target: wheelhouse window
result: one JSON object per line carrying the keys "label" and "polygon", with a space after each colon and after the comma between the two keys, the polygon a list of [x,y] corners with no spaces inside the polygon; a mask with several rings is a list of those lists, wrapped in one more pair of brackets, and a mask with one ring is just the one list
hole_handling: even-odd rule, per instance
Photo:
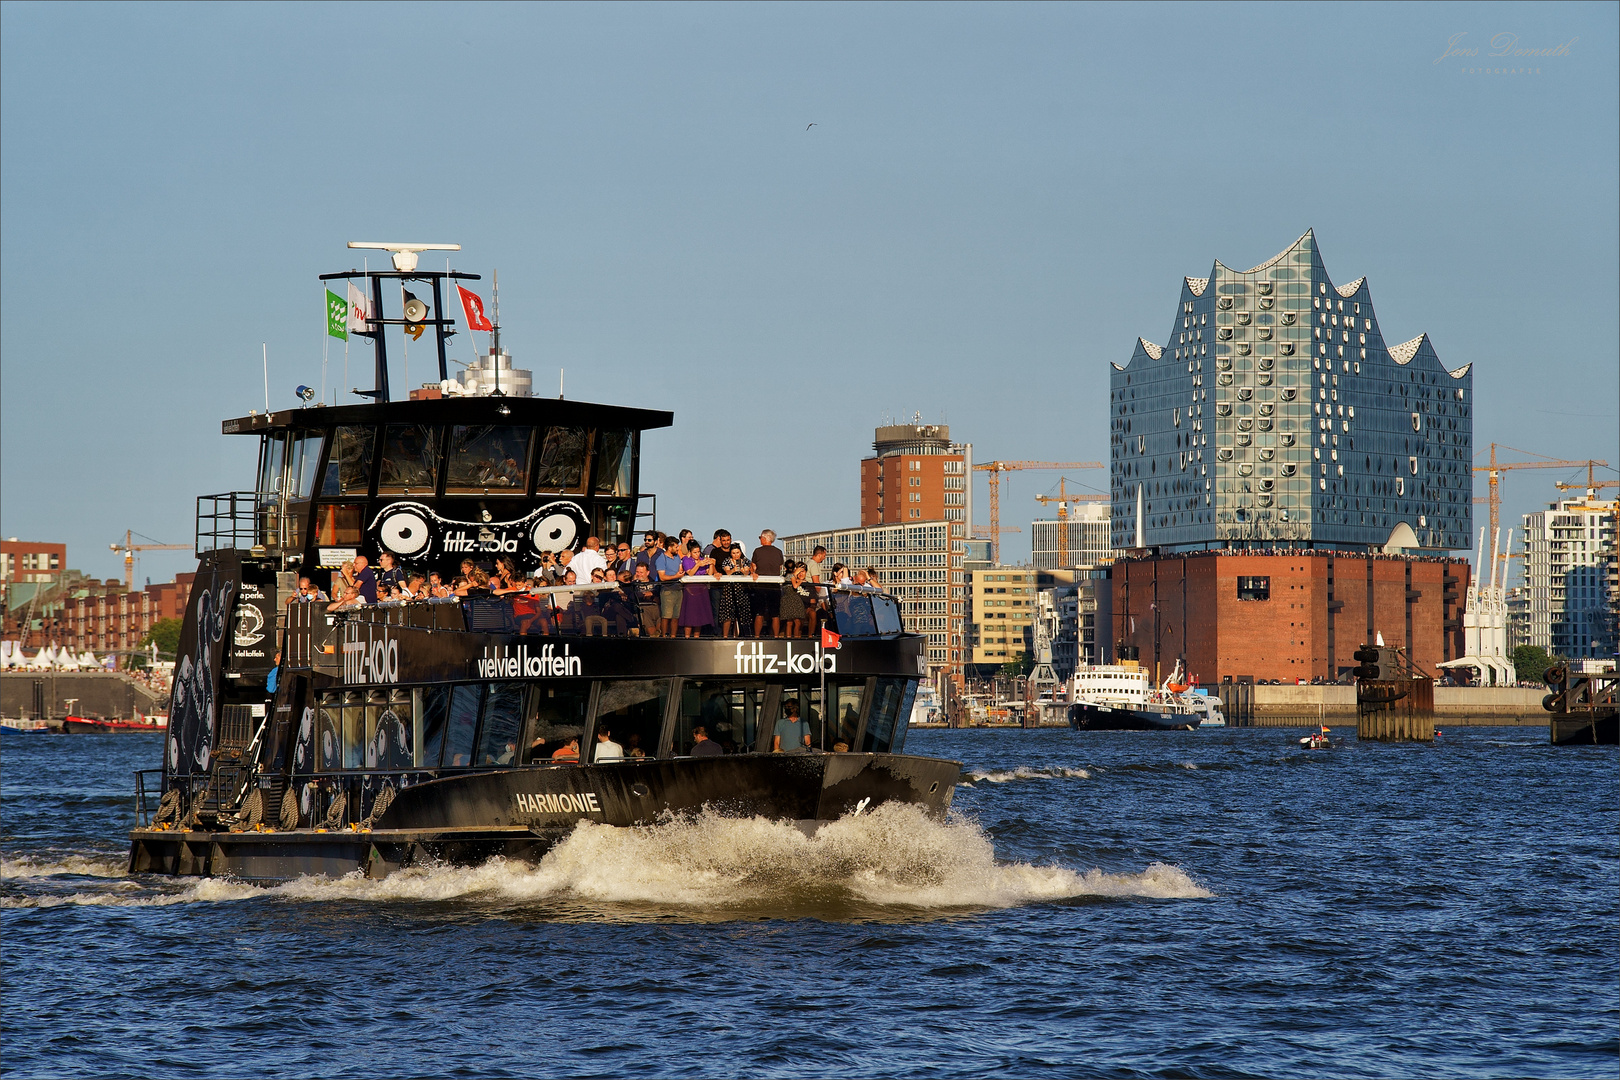
{"label": "wheelhouse window", "polygon": [[279,496],[282,490],[286,443],[284,435],[280,432],[265,435],[261,447],[259,475],[256,490],[261,498],[268,496]]}
{"label": "wheelhouse window", "polygon": [[519,762],[519,741],[524,715],[524,701],[525,687],[520,682],[490,683],[485,696],[476,761],[481,766],[512,766]]}
{"label": "wheelhouse window", "polygon": [[622,497],[631,493],[633,481],[633,463],[634,431],[627,429],[610,429],[598,432],[598,449],[596,461],[595,493]]}
{"label": "wheelhouse window", "polygon": [[447,459],[446,492],[463,494],[496,493],[522,494],[526,488],[529,445],[532,435],[531,429],[517,426],[478,425],[452,427]]}
{"label": "wheelhouse window", "polygon": [[381,471],[378,487],[379,494],[431,494],[436,490],[440,449],[441,428],[430,425],[388,425],[384,432]]}
{"label": "wheelhouse window", "polygon": [[714,741],[727,754],[744,753],[754,750],[759,737],[759,725],[764,703],[764,684],[739,684],[733,681],[705,680],[686,680],[682,687],[681,701],[676,723],[672,753],[678,756],[689,755],[696,744],[693,728],[703,726],[707,738]]}
{"label": "wheelhouse window", "polygon": [[527,743],[523,753],[523,760],[532,763],[553,760],[552,755],[567,746],[569,741],[583,738],[588,714],[590,687],[588,683],[567,683],[559,685],[544,685],[536,687],[529,703],[529,717],[525,738]]}
{"label": "wheelhouse window", "polygon": [[388,770],[410,769],[415,763],[413,750],[416,740],[413,722],[413,700],[408,692],[396,690],[391,692],[375,691],[368,705],[366,767]]}
{"label": "wheelhouse window", "polygon": [[333,448],[322,486],[322,496],[337,497],[355,495],[363,496],[368,494],[373,450],[373,428],[360,426],[340,426],[335,431]]}
{"label": "wheelhouse window", "polygon": [[464,767],[471,763],[484,687],[480,683],[454,686],[451,696],[448,724],[443,755],[443,765],[450,767]]}
{"label": "wheelhouse window", "polygon": [[582,760],[595,760],[601,743],[598,737],[607,732],[612,741],[622,747],[625,758],[658,756],[660,738],[670,687],[669,679],[652,680],[621,680],[602,683],[595,722],[594,746],[582,749]]}
{"label": "wheelhouse window", "polygon": [[590,432],[583,427],[554,426],[548,428],[541,445],[536,470],[536,490],[542,492],[579,493],[583,489]]}
{"label": "wheelhouse window", "polygon": [[872,705],[860,749],[864,752],[883,753],[898,749],[897,740],[904,741],[904,724],[909,723],[909,712],[915,693],[916,679],[878,678],[876,682]]}

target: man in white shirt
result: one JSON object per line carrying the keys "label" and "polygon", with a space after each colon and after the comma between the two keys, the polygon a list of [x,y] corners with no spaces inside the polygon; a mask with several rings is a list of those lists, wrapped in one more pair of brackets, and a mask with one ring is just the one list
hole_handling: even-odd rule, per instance
{"label": "man in white shirt", "polygon": [[574,555],[569,565],[576,573],[580,581],[587,582],[591,580],[591,571],[598,569],[606,570],[606,561],[600,552],[600,538],[591,535],[586,540],[584,549]]}
{"label": "man in white shirt", "polygon": [[622,745],[612,740],[611,731],[605,728],[599,728],[597,732],[598,744],[593,758],[594,762],[618,761],[624,759],[624,751]]}

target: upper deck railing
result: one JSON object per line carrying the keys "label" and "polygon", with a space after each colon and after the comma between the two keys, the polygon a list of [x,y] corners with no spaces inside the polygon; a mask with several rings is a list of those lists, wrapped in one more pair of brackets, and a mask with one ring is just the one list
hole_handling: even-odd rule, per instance
{"label": "upper deck railing", "polygon": [[197,497],[195,533],[195,551],[199,557],[207,551],[226,550],[280,552],[285,545],[297,546],[298,538],[289,535],[289,517],[279,494],[272,492],[234,491]]}
{"label": "upper deck railing", "polygon": [[[699,576],[659,585],[617,585],[604,583],[539,588],[494,595],[483,591],[464,597],[388,601],[330,610],[328,601],[292,601],[289,606],[284,662],[290,666],[339,673],[342,667],[342,626],[350,620],[431,630],[547,637],[651,638],[660,636],[663,609],[658,606],[661,590],[680,591],[683,608],[695,589],[707,596],[709,610],[741,615],[758,598],[770,603],[783,589],[782,578],[717,578]],[[905,633],[899,603],[892,595],[862,586],[813,586],[807,618],[776,623],[781,632],[805,637],[824,627],[850,639],[893,638]],[[731,639],[753,636],[754,620],[748,617],[712,621],[697,629],[699,637]]]}

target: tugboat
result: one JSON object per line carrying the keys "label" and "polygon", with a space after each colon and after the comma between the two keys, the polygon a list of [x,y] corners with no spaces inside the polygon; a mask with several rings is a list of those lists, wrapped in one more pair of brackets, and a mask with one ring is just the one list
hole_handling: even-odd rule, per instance
{"label": "tugboat", "polygon": [[[897,600],[873,588],[833,589],[824,631],[815,639],[660,637],[633,587],[571,583],[499,593],[472,587],[501,558],[523,575],[594,538],[615,546],[651,529],[652,496],[640,491],[641,433],[673,424],[672,413],[501,393],[499,332],[461,283],[479,275],[416,269],[422,245],[354,245],[392,250],[393,269],[323,275],[348,282],[351,302],[334,318],[374,344],[375,385],[366,404],[322,407],[301,387],[302,407],[224,420],[222,433],[259,441],[255,487],[197,499],[197,574],[183,623],[162,767],[138,772],[129,866],[132,873],[282,879],[308,874],[380,876],[431,860],[470,865],[498,855],[534,861],[582,821],[629,827],[701,810],[790,821],[805,829],[894,801],[943,817],[951,800],[961,763],[902,753],[926,659],[925,638],[905,630]],[[345,570],[382,555],[407,573],[452,580],[471,562],[461,595],[328,607]],[[489,361],[497,376],[493,392],[448,396],[447,339],[456,332],[442,305],[446,284],[458,289],[469,327],[493,331]],[[391,394],[385,333],[435,331],[440,381],[399,401]],[[688,578],[667,588],[780,591],[780,577]],[[432,308],[406,291],[401,319],[384,316],[385,283],[431,294]]]}
{"label": "tugboat", "polygon": [[1088,665],[1078,668],[1071,678],[1069,725],[1077,730],[1191,731],[1204,727],[1225,727],[1218,700],[1210,696],[1191,693],[1183,679],[1180,661],[1161,687],[1155,690],[1146,671],[1135,662],[1127,660],[1117,665]]}

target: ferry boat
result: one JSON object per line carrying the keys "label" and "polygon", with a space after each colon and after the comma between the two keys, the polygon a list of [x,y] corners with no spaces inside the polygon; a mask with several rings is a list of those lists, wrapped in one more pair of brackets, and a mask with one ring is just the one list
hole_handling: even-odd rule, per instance
{"label": "ferry boat", "polygon": [[153,733],[165,731],[166,724],[156,718],[146,719],[137,718],[129,721],[92,718],[69,715],[63,718],[64,732],[69,733],[92,734],[123,733]]}
{"label": "ferry boat", "polygon": [[1202,727],[1225,727],[1225,722],[1218,699],[1211,696],[1187,692],[1191,689],[1182,681],[1180,661],[1162,686],[1155,689],[1147,672],[1132,660],[1116,665],[1084,665],[1076,669],[1070,681],[1069,725],[1076,730],[1196,730]]}
{"label": "ferry boat", "polygon": [[[634,601],[612,587],[581,585],[367,604],[340,610],[301,597],[330,586],[343,564],[364,555],[452,581],[465,558],[487,568],[502,555],[527,572],[549,554],[583,549],[588,536],[639,547],[656,502],[640,489],[642,433],[673,424],[667,411],[500,394],[393,396],[385,340],[391,328],[433,328],[442,388],[448,389],[446,291],[478,275],[416,269],[416,246],[395,245],[393,269],[323,275],[366,290],[359,329],[375,348],[375,385],[361,405],[302,407],[225,419],[222,434],[259,443],[254,487],[197,499],[197,574],[182,627],[162,767],[138,772],[129,868],[134,873],[276,879],[311,874],[380,876],[431,860],[470,865],[496,855],[533,860],[582,822],[631,827],[702,809],[789,821],[806,828],[898,801],[942,817],[950,804],[961,763],[902,753],[920,679],[926,674],[925,637],[906,631],[895,598],[872,588],[833,589],[829,625],[817,639],[650,637]],[[779,579],[687,579],[680,588],[780,589]],[[431,308],[408,294],[402,317],[385,317],[384,294],[398,287],[432,295]],[[489,358],[501,362],[497,316]]]}

